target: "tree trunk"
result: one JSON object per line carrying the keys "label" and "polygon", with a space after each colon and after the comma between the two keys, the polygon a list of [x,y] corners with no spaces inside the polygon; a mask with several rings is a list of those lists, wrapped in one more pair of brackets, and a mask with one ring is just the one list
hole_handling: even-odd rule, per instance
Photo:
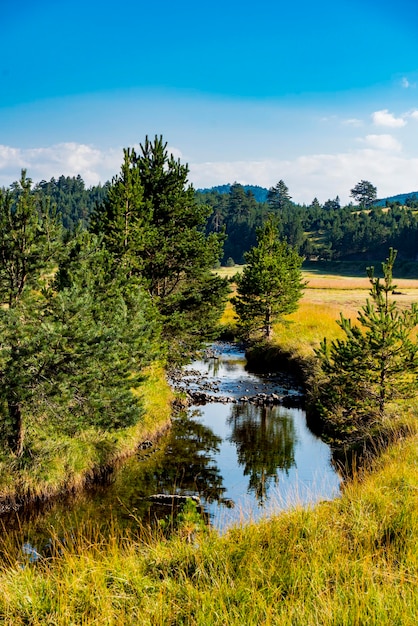
{"label": "tree trunk", "polygon": [[23,441],[24,439],[23,422],[20,403],[9,399],[8,404],[9,417],[11,422],[11,433],[8,438],[8,445],[19,458],[23,452]]}
{"label": "tree trunk", "polygon": [[271,310],[270,306],[268,306],[265,313],[265,338],[270,339],[272,335],[272,327]]}

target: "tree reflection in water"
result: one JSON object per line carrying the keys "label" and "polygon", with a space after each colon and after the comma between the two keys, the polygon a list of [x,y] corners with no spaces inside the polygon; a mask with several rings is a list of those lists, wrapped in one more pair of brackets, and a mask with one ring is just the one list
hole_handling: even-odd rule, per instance
{"label": "tree reflection in water", "polygon": [[243,474],[249,477],[248,491],[253,491],[260,505],[265,503],[269,486],[273,481],[276,485],[278,481],[278,470],[288,471],[295,463],[295,456],[296,433],[293,419],[282,407],[274,406],[258,406],[248,403],[234,405],[228,421],[232,431],[229,440],[236,445],[238,462],[244,468]]}
{"label": "tree reflection in water", "polygon": [[223,502],[223,495],[226,490],[223,484],[223,478],[213,457],[219,450],[222,438],[214,434],[211,429],[193,418],[201,414],[200,410],[196,410],[188,417],[184,414],[174,420],[170,438],[167,445],[163,463],[154,469],[152,482],[156,491],[163,491],[171,493],[196,494],[204,498],[209,503],[214,501]]}
{"label": "tree reflection in water", "polygon": [[246,360],[242,358],[240,359],[229,360],[216,358],[212,358],[208,359],[204,359],[203,362],[207,369],[207,374],[212,377],[220,376],[223,372],[233,372],[242,375],[242,373],[245,369]]}

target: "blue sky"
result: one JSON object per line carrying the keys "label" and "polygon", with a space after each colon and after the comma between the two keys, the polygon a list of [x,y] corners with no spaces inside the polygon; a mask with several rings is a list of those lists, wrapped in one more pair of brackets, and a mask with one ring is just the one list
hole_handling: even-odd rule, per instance
{"label": "blue sky", "polygon": [[0,185],[9,185],[25,166],[33,181],[80,173],[88,185],[107,181],[119,171],[123,147],[135,146],[147,135],[162,134],[175,155],[190,166],[190,181],[198,188],[235,181],[269,187],[284,179],[294,200],[309,203],[315,195],[322,202],[337,195],[348,202],[350,188],[363,178],[377,185],[379,197],[418,189],[418,4],[412,0],[273,1],[157,2],[145,2],[21,0],[3,0],[0,9]]}

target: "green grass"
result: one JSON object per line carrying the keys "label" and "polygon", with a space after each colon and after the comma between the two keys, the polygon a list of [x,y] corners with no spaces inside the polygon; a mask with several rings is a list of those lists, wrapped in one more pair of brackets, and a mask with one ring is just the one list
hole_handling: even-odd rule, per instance
{"label": "green grass", "polygon": [[62,625],[73,624],[126,624],[157,625],[162,624],[243,625],[276,624],[293,626],[320,625],[414,625],[418,614],[418,552],[416,538],[418,534],[418,439],[414,437],[397,444],[376,461],[372,472],[359,475],[346,488],[340,499],[320,504],[311,509],[296,508],[270,520],[233,529],[223,536],[201,528],[191,510],[171,539],[115,535],[106,542],[92,529],[79,529],[76,541],[69,541],[56,556],[35,565],[23,562],[6,563],[0,569],[0,616],[4,624]]}

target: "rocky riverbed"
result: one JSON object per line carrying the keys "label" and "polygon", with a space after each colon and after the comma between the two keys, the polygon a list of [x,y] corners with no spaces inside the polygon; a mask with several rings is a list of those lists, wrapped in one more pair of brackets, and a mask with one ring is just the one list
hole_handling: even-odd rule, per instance
{"label": "rocky riverbed", "polygon": [[[185,405],[203,405],[207,403],[249,403],[257,405],[281,405],[287,407],[302,407],[304,403],[304,395],[302,389],[292,375],[282,372],[271,372],[258,376],[241,367],[236,367],[236,354],[241,348],[234,344],[215,344],[203,351],[200,357],[200,367],[191,366],[171,372],[170,379],[171,384],[176,391],[183,395]],[[219,361],[222,349],[222,363]],[[228,353],[231,358],[228,363]]]}

